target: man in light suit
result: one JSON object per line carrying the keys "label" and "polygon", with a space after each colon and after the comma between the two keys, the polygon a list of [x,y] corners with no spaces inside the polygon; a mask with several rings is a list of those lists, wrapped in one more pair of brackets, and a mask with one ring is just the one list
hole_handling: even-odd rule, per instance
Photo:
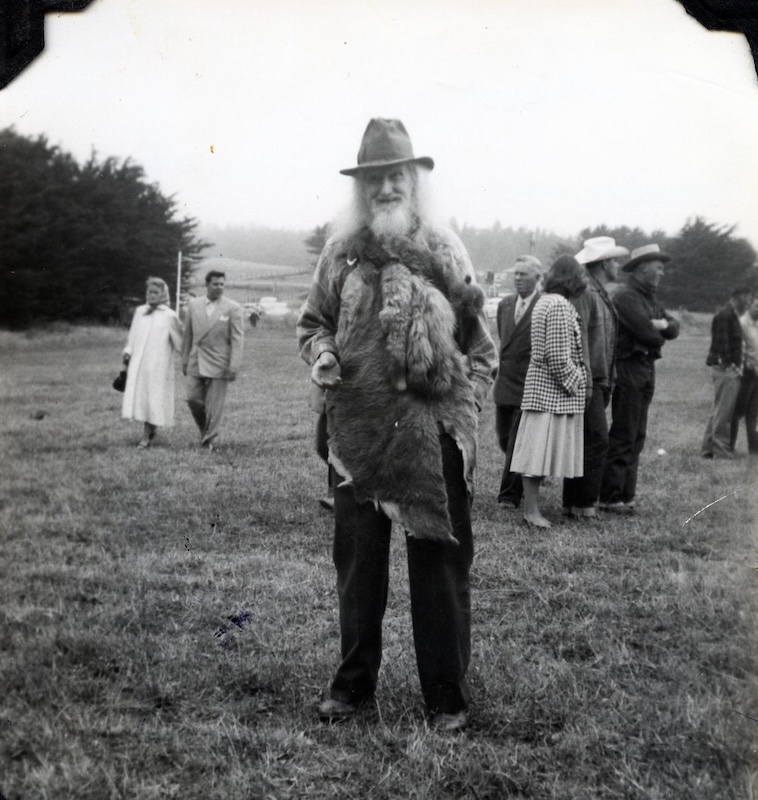
{"label": "man in light suit", "polygon": [[521,476],[510,471],[513,448],[521,414],[520,408],[524,389],[524,383],[531,355],[531,321],[532,311],[540,295],[538,284],[542,274],[542,264],[535,256],[523,255],[516,259],[513,275],[516,293],[502,299],[497,310],[497,326],[500,343],[500,359],[493,395],[496,406],[496,429],[500,448],[507,455],[497,502],[506,508],[517,509],[522,497],[523,489]]}
{"label": "man in light suit", "polygon": [[212,270],[206,274],[206,296],[191,300],[187,307],[182,348],[182,369],[186,379],[187,402],[193,417],[201,433],[201,446],[210,450],[214,449],[226,397],[229,382],[235,380],[241,362],[243,342],[243,322],[242,307],[237,303],[223,296],[225,277],[223,272]]}

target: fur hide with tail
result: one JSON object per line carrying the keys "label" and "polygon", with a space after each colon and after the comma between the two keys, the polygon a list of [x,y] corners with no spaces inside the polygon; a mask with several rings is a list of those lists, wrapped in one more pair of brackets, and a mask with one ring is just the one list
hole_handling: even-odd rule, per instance
{"label": "fur hide with tail", "polygon": [[330,445],[337,466],[353,484],[358,501],[375,501],[413,537],[444,541],[454,540],[448,510],[439,439],[442,432],[452,435],[461,450],[470,486],[474,465],[477,419],[473,387],[468,375],[468,361],[461,351],[473,320],[483,305],[483,295],[478,287],[459,278],[454,270],[430,247],[407,241],[381,246],[369,236],[354,244],[357,264],[343,282],[337,338],[342,381],[338,389],[327,393]]}

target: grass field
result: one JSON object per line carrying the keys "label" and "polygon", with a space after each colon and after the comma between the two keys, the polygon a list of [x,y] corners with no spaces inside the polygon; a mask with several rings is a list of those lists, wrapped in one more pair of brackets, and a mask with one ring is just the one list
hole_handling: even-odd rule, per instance
{"label": "grass field", "polygon": [[[378,709],[344,725],[321,725],[314,713],[337,663],[338,631],[329,517],[315,502],[325,487],[325,470],[313,450],[314,415],[308,409],[308,368],[298,358],[292,326],[265,322],[248,332],[243,374],[230,390],[221,454],[195,450],[195,433],[178,386],[176,428],[160,432],[155,449],[137,451],[140,425],[120,420],[120,396],[109,386],[118,369],[125,331],[83,328],[1,336],[3,419],[0,506],[0,794],[8,800],[206,799],[373,798],[553,798],[557,800],[718,800],[758,798],[758,671],[756,663],[756,462],[703,462],[697,451],[710,400],[703,335],[686,334],[666,347],[641,470],[640,512],[634,519],[560,524],[544,535],[525,530],[494,502],[502,461],[495,442],[491,401],[482,414],[479,480],[474,509],[475,539],[471,730],[452,739],[427,728],[415,671],[402,537],[396,534]],[[557,523],[561,488],[555,482],[544,490],[545,512]]]}

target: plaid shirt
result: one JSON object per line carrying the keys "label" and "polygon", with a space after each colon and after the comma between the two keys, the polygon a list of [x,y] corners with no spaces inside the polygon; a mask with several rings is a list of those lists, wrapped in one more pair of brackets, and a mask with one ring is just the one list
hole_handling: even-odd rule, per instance
{"label": "plaid shirt", "polygon": [[712,320],[711,333],[711,346],[705,363],[710,366],[719,366],[723,367],[734,366],[741,370],[743,358],[743,334],[738,315],[732,303],[728,303],[717,311]]}
{"label": "plaid shirt", "polygon": [[[318,261],[308,297],[302,308],[297,326],[297,333],[301,356],[311,366],[322,352],[332,352],[339,360],[339,351],[335,340],[339,319],[341,291],[347,276],[354,265],[348,262],[345,251],[345,242],[333,237],[327,243]],[[474,384],[477,403],[481,406],[495,375],[497,367],[497,352],[489,331],[488,324],[482,310],[478,316],[474,330],[470,334],[466,355],[468,360],[469,377]],[[444,241],[444,248],[448,269],[462,280],[468,276],[475,283],[475,274],[471,261],[463,244],[453,232],[445,229],[434,229],[435,237]],[[426,230],[423,226],[414,236],[423,238]]]}
{"label": "plaid shirt", "polygon": [[758,323],[752,317],[749,311],[740,317],[740,323],[743,331],[745,351],[745,367],[753,371],[758,371]]}
{"label": "plaid shirt", "polygon": [[585,392],[587,384],[586,369],[583,362],[582,337],[577,314],[571,303],[559,294],[544,294],[536,304],[532,313],[531,344],[531,358],[525,384],[521,409],[562,414],[583,413],[585,408]]}

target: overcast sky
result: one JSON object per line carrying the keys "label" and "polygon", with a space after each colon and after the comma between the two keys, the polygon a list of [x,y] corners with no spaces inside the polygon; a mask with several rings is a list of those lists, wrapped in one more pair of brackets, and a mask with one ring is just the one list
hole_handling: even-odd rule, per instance
{"label": "overcast sky", "polygon": [[758,249],[758,83],[747,43],[742,35],[706,31],[674,0],[255,0],[95,0],[84,12],[46,15],[46,51],[0,93],[0,128],[12,125],[22,134],[41,134],[82,160],[94,149],[102,156],[133,157],[165,194],[175,195],[181,212],[209,223],[309,228],[326,221],[342,206],[350,181],[337,170],[354,165],[360,139],[370,116],[400,117],[410,131],[416,154],[435,158],[434,180],[445,214],[470,224],[538,227],[570,236],[599,223],[675,231],[697,213],[716,223],[731,224]]}

